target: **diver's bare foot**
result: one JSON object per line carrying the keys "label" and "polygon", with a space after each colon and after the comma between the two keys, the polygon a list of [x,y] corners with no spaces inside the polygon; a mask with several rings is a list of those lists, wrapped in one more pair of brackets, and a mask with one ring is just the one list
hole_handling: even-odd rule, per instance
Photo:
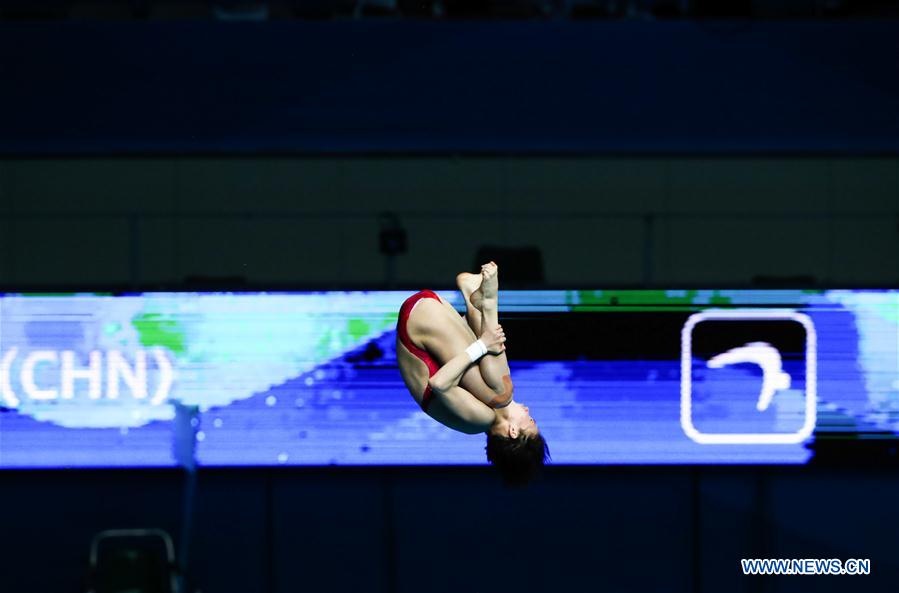
{"label": "diver's bare foot", "polygon": [[464,296],[468,297],[480,287],[481,283],[481,276],[478,274],[474,274],[466,272],[463,272],[457,275],[456,280],[457,287]]}
{"label": "diver's bare foot", "polygon": [[496,300],[498,297],[498,266],[492,261],[483,265],[481,271],[481,281],[480,290],[485,300]]}
{"label": "diver's bare foot", "polygon": [[475,308],[480,309],[482,299],[482,295],[479,289],[482,279],[481,275],[464,272],[457,275],[456,280],[457,287],[466,299],[468,299]]}

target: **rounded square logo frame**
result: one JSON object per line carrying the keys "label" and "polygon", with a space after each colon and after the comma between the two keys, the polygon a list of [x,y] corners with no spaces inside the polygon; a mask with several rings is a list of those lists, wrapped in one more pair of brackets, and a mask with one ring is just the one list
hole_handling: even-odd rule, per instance
{"label": "rounded square logo frame", "polygon": [[[682,328],[681,339],[681,406],[680,423],[685,434],[693,441],[700,444],[796,444],[807,440],[812,434],[815,428],[817,403],[816,399],[817,349],[816,331],[813,322],[807,315],[788,309],[709,309],[690,316]],[[696,325],[707,320],[785,320],[794,321],[802,325],[806,332],[805,373],[805,418],[802,426],[798,431],[791,433],[703,433],[694,426],[692,416],[692,333]]]}

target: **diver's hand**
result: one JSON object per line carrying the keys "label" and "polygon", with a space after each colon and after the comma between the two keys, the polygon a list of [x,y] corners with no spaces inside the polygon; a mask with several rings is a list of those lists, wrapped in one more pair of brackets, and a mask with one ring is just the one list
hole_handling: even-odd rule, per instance
{"label": "diver's hand", "polygon": [[495,355],[501,354],[505,349],[505,344],[506,338],[501,325],[496,325],[495,327],[486,329],[479,338],[487,348],[488,354]]}

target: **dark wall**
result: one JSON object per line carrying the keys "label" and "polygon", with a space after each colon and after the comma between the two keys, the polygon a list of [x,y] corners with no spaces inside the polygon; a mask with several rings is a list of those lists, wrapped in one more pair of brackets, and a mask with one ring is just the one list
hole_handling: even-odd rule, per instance
{"label": "dark wall", "polygon": [[375,19],[357,21],[252,23],[89,23],[0,23],[0,69],[2,73],[0,154],[257,154],[261,151],[284,153],[433,153],[779,154],[896,154],[899,150],[899,123],[894,115],[899,96],[899,21],[740,22],[676,21],[447,22]]}
{"label": "dark wall", "polygon": [[[486,468],[405,468],[273,470],[209,470],[200,473],[192,561],[194,583],[206,593],[294,592],[413,593],[514,590],[524,592],[575,591],[763,592],[894,591],[899,578],[896,532],[899,516],[895,501],[897,475],[876,470],[793,468],[557,467],[550,470],[545,481],[521,492],[503,490]],[[21,593],[64,593],[80,591],[91,537],[102,528],[162,527],[179,537],[181,475],[167,471],[7,472],[0,475],[3,496],[2,591]],[[870,576],[750,577],[740,574],[739,559],[752,558],[871,558]]]}
{"label": "dark wall", "polygon": [[[899,285],[899,158],[752,157],[618,157],[249,158],[167,158],[0,159],[0,288],[116,286],[178,286],[189,276],[239,277],[254,287],[373,288],[386,286],[452,288],[455,273],[472,267],[480,246],[539,247],[543,259],[546,286],[567,288],[660,286],[665,288],[751,286],[758,276],[807,277],[829,287]],[[378,249],[384,211],[394,212],[407,233],[409,250],[390,264]]]}

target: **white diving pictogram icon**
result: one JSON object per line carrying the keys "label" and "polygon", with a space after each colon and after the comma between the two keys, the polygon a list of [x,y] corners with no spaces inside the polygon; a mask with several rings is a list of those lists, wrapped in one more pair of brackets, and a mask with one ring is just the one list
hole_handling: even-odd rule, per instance
{"label": "white diving pictogram icon", "polygon": [[763,374],[762,388],[756,406],[759,411],[765,411],[769,406],[775,393],[780,390],[790,389],[791,379],[790,375],[782,370],[782,359],[779,351],[770,344],[765,342],[752,342],[740,347],[731,349],[724,353],[716,355],[707,362],[708,368],[721,368],[727,365],[746,363],[756,364],[762,368]]}

